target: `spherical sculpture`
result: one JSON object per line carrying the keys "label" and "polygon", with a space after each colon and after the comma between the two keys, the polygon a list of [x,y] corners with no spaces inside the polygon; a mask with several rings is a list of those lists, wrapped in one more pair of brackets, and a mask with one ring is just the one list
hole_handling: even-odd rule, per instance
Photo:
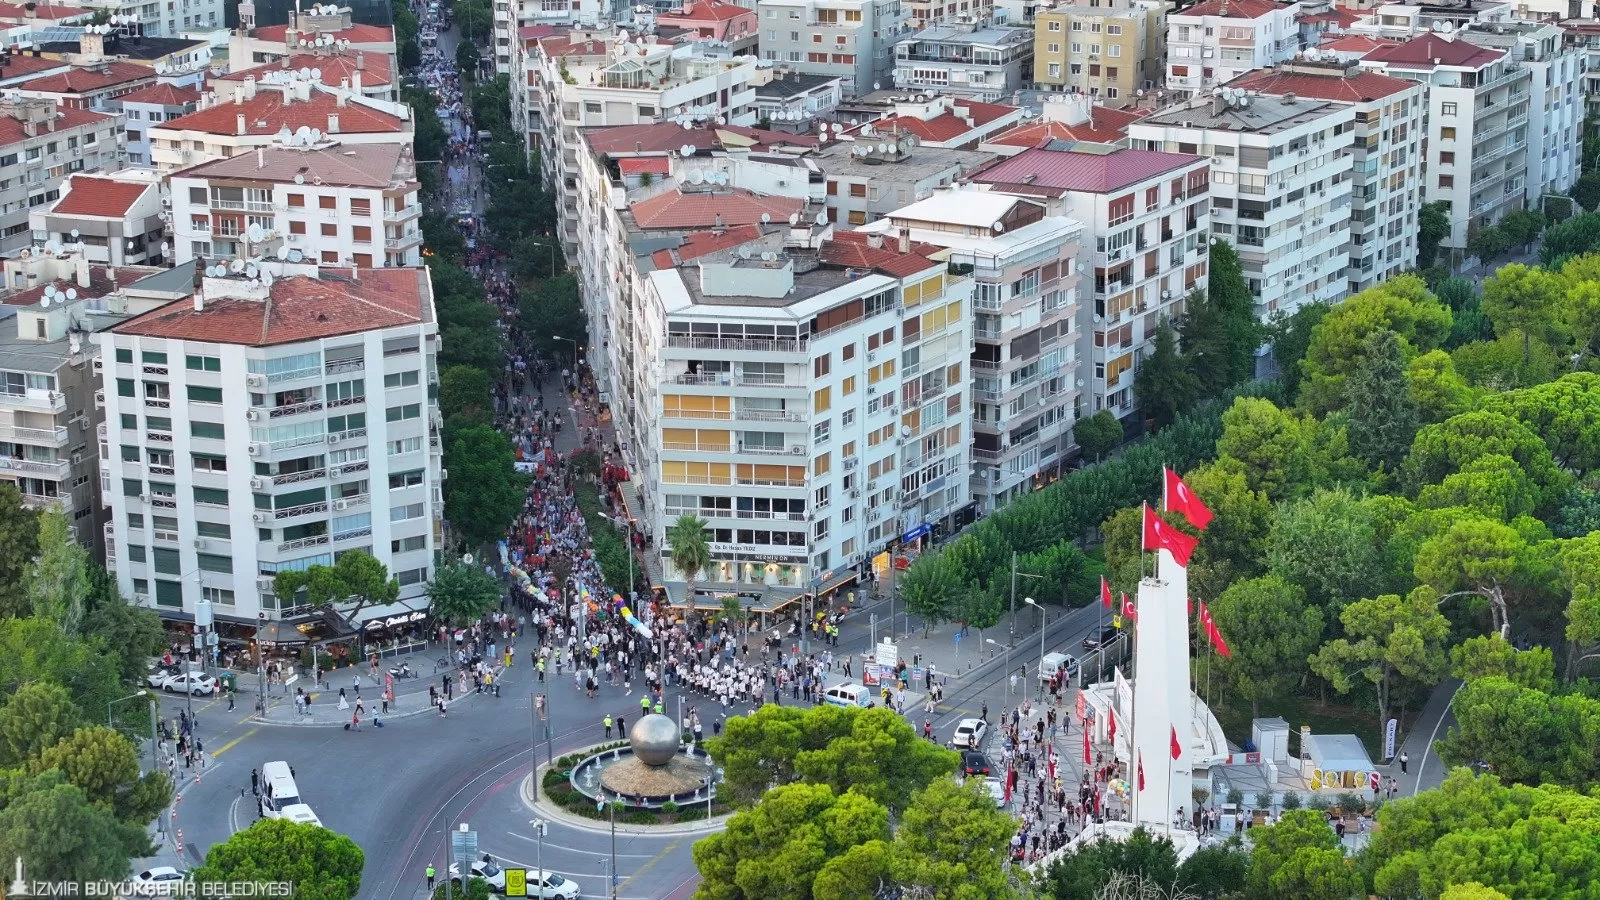
{"label": "spherical sculpture", "polygon": [[648,766],[664,766],[677,754],[681,737],[676,723],[669,717],[659,714],[652,714],[643,717],[630,728],[629,739],[635,757]]}

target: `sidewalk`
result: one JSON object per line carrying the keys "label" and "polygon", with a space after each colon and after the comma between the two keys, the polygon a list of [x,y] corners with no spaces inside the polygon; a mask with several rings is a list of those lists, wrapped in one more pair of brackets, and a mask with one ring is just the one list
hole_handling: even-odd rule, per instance
{"label": "sidewalk", "polygon": [[[311,703],[297,714],[294,702],[294,687],[309,686],[309,681],[298,682],[287,689],[280,687],[269,689],[269,702],[264,721],[270,724],[332,726],[350,724],[358,698],[363,702],[362,727],[370,727],[374,720],[393,720],[425,714],[438,714],[437,708],[429,705],[428,687],[441,688],[445,672],[395,681],[395,697],[388,713],[382,712],[382,675],[377,680],[365,674],[361,677],[363,692],[359,697],[351,687],[353,673],[348,668],[324,675],[332,681],[333,690],[320,687],[308,693]],[[450,707],[476,695],[469,679],[463,692],[460,688],[461,682],[454,678],[455,698],[446,705]],[[344,690],[348,708],[339,710],[339,691]],[[505,667],[496,666],[491,669],[496,681],[500,680]]]}

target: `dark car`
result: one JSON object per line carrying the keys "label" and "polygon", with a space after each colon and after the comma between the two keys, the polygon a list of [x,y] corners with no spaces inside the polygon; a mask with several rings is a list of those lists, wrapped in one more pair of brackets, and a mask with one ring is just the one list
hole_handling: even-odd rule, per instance
{"label": "dark car", "polygon": [[987,776],[991,774],[992,768],[990,762],[982,752],[969,751],[962,754],[963,773],[968,776]]}
{"label": "dark car", "polygon": [[1111,641],[1119,633],[1119,629],[1112,626],[1105,626],[1097,633],[1091,634],[1084,639],[1082,647],[1086,650],[1092,650],[1103,646]]}

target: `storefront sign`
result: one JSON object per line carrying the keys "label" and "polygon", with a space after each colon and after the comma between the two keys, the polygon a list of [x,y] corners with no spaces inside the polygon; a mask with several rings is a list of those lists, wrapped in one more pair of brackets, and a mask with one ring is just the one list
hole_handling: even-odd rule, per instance
{"label": "storefront sign", "polygon": [[428,616],[427,611],[415,611],[407,613],[399,614],[380,619],[369,620],[365,626],[367,630],[376,630],[381,628],[394,627],[425,620]]}
{"label": "storefront sign", "polygon": [[737,557],[738,561],[759,562],[778,562],[803,563],[806,559],[806,553],[800,548],[787,552],[775,550],[771,547],[763,545],[713,542],[708,545],[713,554],[731,555]]}
{"label": "storefront sign", "polygon": [[927,534],[931,532],[933,526],[929,523],[924,523],[902,534],[901,541],[904,543],[909,543],[917,540]]}

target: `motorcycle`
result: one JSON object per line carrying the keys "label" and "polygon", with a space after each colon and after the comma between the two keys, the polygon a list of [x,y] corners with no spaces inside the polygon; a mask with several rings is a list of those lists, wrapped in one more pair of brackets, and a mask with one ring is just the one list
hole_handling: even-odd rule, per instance
{"label": "motorcycle", "polygon": [[409,663],[405,663],[398,667],[392,667],[388,669],[389,675],[396,679],[416,678],[421,676],[410,668]]}

